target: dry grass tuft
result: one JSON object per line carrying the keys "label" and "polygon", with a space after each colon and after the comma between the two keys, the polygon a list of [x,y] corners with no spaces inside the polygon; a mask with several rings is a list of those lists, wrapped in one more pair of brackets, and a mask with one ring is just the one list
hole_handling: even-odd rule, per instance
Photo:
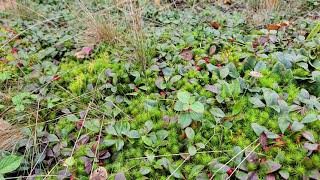
{"label": "dry grass tuft", "polygon": [[16,8],[16,0],[0,0],[0,10],[3,10]]}
{"label": "dry grass tuft", "polygon": [[87,29],[85,31],[84,39],[87,44],[93,45],[103,43],[107,43],[111,44],[116,42],[120,40],[121,39],[121,35],[118,31],[116,27],[118,27],[106,16],[100,16],[102,17],[96,16],[98,17],[94,17],[94,19],[90,19],[86,24]]}
{"label": "dry grass tuft", "polygon": [[302,5],[301,0],[245,0],[245,6],[246,4],[245,12],[247,16],[248,21],[252,23],[254,25],[262,25],[270,22],[271,17],[272,19],[272,15],[276,15],[289,18],[287,17],[293,16],[298,12]]}
{"label": "dry grass tuft", "polygon": [[9,123],[1,119],[0,120],[0,150],[13,150],[17,142],[23,138],[23,135],[19,128],[15,126],[13,126]]}

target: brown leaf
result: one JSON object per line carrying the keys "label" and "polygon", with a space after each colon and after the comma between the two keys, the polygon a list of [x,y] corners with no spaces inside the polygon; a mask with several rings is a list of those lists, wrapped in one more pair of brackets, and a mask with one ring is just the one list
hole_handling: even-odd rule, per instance
{"label": "brown leaf", "polygon": [[154,0],[154,4],[157,6],[161,6],[161,0]]}
{"label": "brown leaf", "polygon": [[209,21],[209,24],[215,29],[219,29],[221,26],[218,22],[214,21]]}
{"label": "brown leaf", "polygon": [[180,56],[184,59],[189,61],[192,60],[193,57],[192,48],[186,48],[185,50],[184,48],[180,54]]}
{"label": "brown leaf", "polygon": [[277,30],[281,28],[281,24],[268,24],[267,27],[268,32],[269,31],[273,30]]}
{"label": "brown leaf", "polygon": [[223,3],[229,5],[233,4],[232,3],[232,0],[224,0]]}
{"label": "brown leaf", "polygon": [[91,175],[89,179],[90,180],[106,180],[108,178],[108,174],[107,170],[103,167],[100,167],[94,171]]}

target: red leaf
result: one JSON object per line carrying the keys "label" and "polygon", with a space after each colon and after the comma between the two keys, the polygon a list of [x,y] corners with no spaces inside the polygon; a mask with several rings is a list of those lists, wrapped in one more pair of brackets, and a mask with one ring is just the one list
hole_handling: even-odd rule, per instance
{"label": "red leaf", "polygon": [[262,132],[259,139],[260,143],[264,149],[265,148],[266,148],[268,143],[267,142],[267,137],[265,133],[263,132]]}
{"label": "red leaf", "polygon": [[181,57],[186,60],[191,61],[193,58],[192,48],[186,48],[185,50],[184,48],[180,54]]}

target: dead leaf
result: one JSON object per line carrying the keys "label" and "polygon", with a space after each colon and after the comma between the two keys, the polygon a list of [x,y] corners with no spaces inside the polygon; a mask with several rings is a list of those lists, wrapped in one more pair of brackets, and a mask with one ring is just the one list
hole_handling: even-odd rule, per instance
{"label": "dead leaf", "polygon": [[290,25],[290,22],[289,21],[285,21],[280,24],[282,26],[280,27],[285,27]]}
{"label": "dead leaf", "polygon": [[277,30],[281,28],[281,24],[268,24],[267,27],[268,32],[269,31],[273,30]]}
{"label": "dead leaf", "polygon": [[193,59],[193,57],[192,48],[186,48],[185,50],[184,48],[180,54],[180,56],[184,59],[189,61]]}
{"label": "dead leaf", "polygon": [[218,22],[214,21],[209,21],[209,24],[215,29],[219,29],[221,26]]}
{"label": "dead leaf", "polygon": [[233,4],[232,3],[232,0],[224,0],[223,3],[229,5]]}
{"label": "dead leaf", "polygon": [[157,6],[161,6],[161,0],[154,0],[154,4]]}
{"label": "dead leaf", "polygon": [[108,178],[108,174],[107,170],[103,167],[100,167],[94,171],[90,176],[89,180],[106,180]]}

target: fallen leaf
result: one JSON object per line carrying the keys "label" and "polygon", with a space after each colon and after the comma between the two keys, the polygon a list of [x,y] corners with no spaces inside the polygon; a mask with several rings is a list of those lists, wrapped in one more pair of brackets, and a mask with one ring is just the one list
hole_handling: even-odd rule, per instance
{"label": "fallen leaf", "polygon": [[219,29],[221,26],[218,22],[214,21],[209,21],[209,24],[215,29]]}
{"label": "fallen leaf", "polygon": [[229,5],[233,4],[232,3],[232,0],[224,0],[223,3]]}
{"label": "fallen leaf", "polygon": [[161,6],[161,0],[154,0],[154,4],[157,6]]}
{"label": "fallen leaf", "polygon": [[281,24],[268,24],[267,27],[268,32],[269,31],[273,30],[277,30],[281,28]]}
{"label": "fallen leaf", "polygon": [[89,180],[106,180],[108,178],[108,174],[107,170],[103,167],[100,167],[94,171],[90,176]]}

